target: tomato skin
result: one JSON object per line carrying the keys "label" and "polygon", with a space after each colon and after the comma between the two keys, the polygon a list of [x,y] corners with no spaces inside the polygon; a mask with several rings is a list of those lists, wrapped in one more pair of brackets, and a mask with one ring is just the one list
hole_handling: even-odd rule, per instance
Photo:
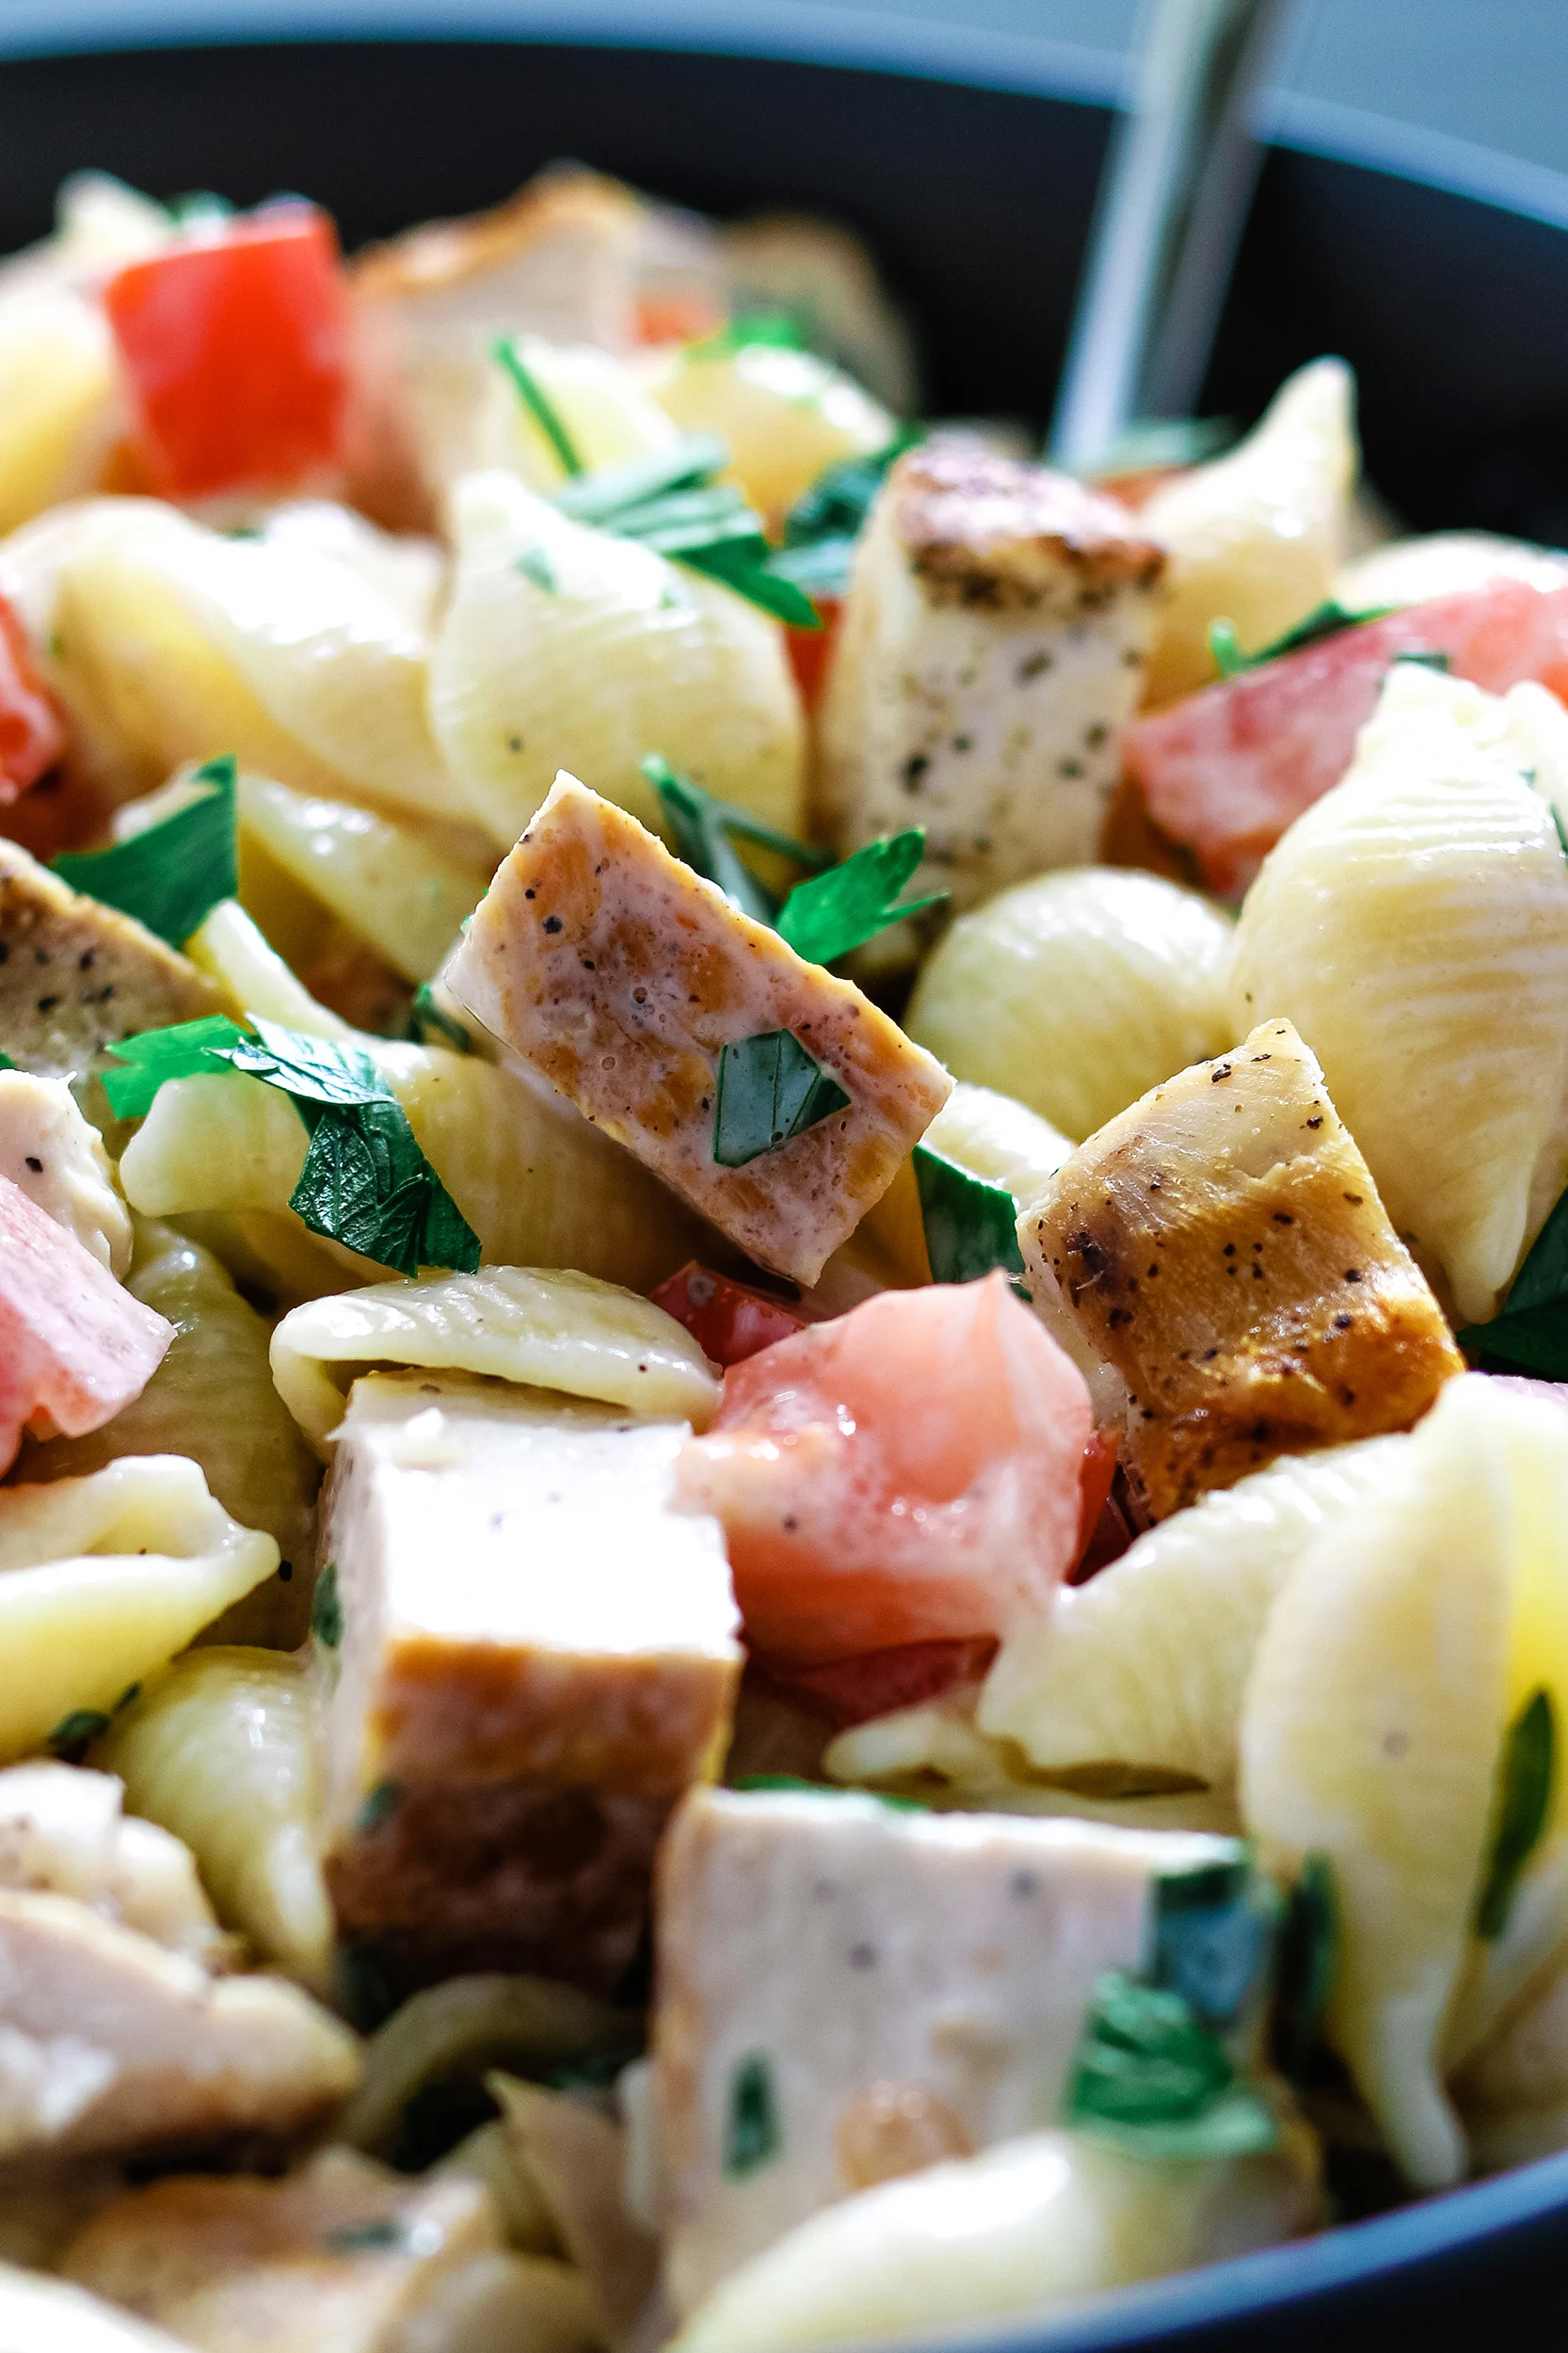
{"label": "tomato skin", "polygon": [[67,745],[62,721],[35,667],[25,631],[11,604],[0,595],[0,803],[14,800],[59,760]]}
{"label": "tomato skin", "polygon": [[822,627],[812,630],[791,626],[786,629],[786,648],[806,711],[814,712],[821,700],[842,612],[842,600],[832,597],[814,597],[813,600]]}
{"label": "tomato skin", "polygon": [[157,493],[171,498],[194,498],[243,488],[287,488],[343,461],[351,358],[347,302],[333,224],[317,207],[291,200],[225,224],[221,234],[183,242],[120,270],[107,282],[103,296],[136,415],[138,455]]}
{"label": "tomato skin", "polygon": [[713,1364],[726,1368],[740,1364],[805,1327],[805,1320],[779,1301],[705,1268],[694,1259],[655,1289],[650,1301],[684,1326]]}
{"label": "tomato skin", "polygon": [[1297,816],[1339,780],[1351,761],[1358,730],[1370,715],[1388,667],[1400,652],[1447,652],[1452,673],[1495,693],[1533,679],[1568,699],[1568,585],[1543,590],[1522,581],[1500,579],[1472,589],[1387,614],[1186,697],[1128,726],[1122,737],[1125,772],[1141,790],[1150,817],[1164,835],[1194,853],[1207,886],[1226,896],[1243,889],[1261,859]]}
{"label": "tomato skin", "polygon": [[810,1666],[758,1657],[753,1662],[774,1687],[839,1731],[939,1697],[946,1691],[982,1679],[1000,1646],[995,1636],[921,1641]]}

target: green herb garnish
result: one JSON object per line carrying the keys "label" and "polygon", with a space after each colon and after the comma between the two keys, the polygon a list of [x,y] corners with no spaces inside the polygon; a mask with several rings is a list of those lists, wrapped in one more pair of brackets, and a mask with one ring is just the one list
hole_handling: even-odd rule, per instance
{"label": "green herb garnish", "polygon": [[836,867],[797,886],[785,902],[777,920],[778,933],[802,958],[825,965],[863,944],[893,923],[937,904],[947,896],[945,888],[900,904],[900,895],[924,856],[924,827],[915,827],[866,845]]}
{"label": "green herb garnish", "polygon": [[1108,1972],[1098,1978],[1068,2087],[1064,2121],[1077,2128],[1112,2137],[1148,2155],[1237,2155],[1268,2149],[1277,2140],[1277,2122],[1261,2100],[1239,2082],[1222,2041],[1205,2027],[1191,2003],[1179,1993],[1141,1983],[1123,1972]]}
{"label": "green herb garnish", "polygon": [[311,1139],[304,1164],[289,1204],[310,1229],[408,1275],[427,1265],[471,1272],[478,1266],[481,1245],[418,1144],[406,1113],[368,1054],[357,1048],[296,1032],[255,1016],[249,1032],[217,1017],[137,1035],[108,1050],[133,1068],[105,1074],[105,1090],[117,1117],[142,1116],[166,1080],[230,1069],[259,1080],[289,1096]]}
{"label": "green herb garnish", "polygon": [[335,2229],[324,2234],[323,2244],[333,2252],[351,2252],[402,2249],[408,2239],[406,2224],[395,2217],[369,2218],[360,2223]]}
{"label": "green herb garnish", "polygon": [[1396,653],[1393,660],[1397,664],[1401,663],[1425,667],[1438,673],[1447,674],[1451,670],[1451,657],[1448,652],[1440,650],[1411,649]]}
{"label": "green herb garnish", "polygon": [[924,437],[921,427],[904,427],[883,450],[865,456],[841,460],[827,469],[790,510],[784,524],[784,546],[770,559],[770,570],[813,596],[839,599],[846,593],[854,550],[887,474],[897,458]]}
{"label": "green herb garnish", "polygon": [[344,1625],[336,1563],[328,1561],[321,1569],[312,1599],[311,1621],[312,1633],[327,1648],[335,1649],[341,1644]]}
{"label": "green herb garnish", "polygon": [[735,838],[772,851],[802,866],[820,867],[829,863],[829,854],[798,842],[768,826],[744,808],[711,795],[654,753],[641,760],[642,773],[657,793],[676,841],[678,855],[699,874],[713,882],[752,920],[772,925],[777,913],[777,902],[741,859],[732,845]]}
{"label": "green herb garnish", "polygon": [[636,2046],[588,2054],[543,2070],[540,2079],[549,2089],[576,2093],[597,2093],[612,2089],[619,2076],[642,2053]]}
{"label": "green herb garnish", "polygon": [[515,339],[503,337],[492,345],[492,355],[506,373],[526,408],[547,440],[567,476],[580,476],[585,470],[568,428],[538,382],[520,357]]}
{"label": "green herb garnish", "polygon": [[71,886],[135,919],[177,949],[199,928],[214,906],[237,892],[235,760],[227,757],[210,761],[197,771],[195,780],[211,788],[191,803],[129,839],[102,851],[63,854],[53,861],[53,871]]}
{"label": "green herb garnish", "polygon": [[1252,654],[1241,653],[1233,622],[1224,618],[1211,621],[1208,632],[1209,649],[1223,680],[1251,671],[1276,659],[1383,616],[1392,608],[1377,608],[1351,611],[1330,598],[1273,641]]}
{"label": "green herb garnish", "polygon": [[547,551],[541,546],[534,546],[524,551],[516,560],[515,568],[543,591],[550,594],[558,593],[558,582],[552,562]]}
{"label": "green herb garnish", "polygon": [[1548,1690],[1540,1689],[1530,1697],[1508,1730],[1500,1761],[1496,1826],[1475,1912],[1475,1931],[1481,1939],[1494,1940],[1503,1932],[1523,1868],[1544,1832],[1550,1807],[1556,1767],[1555,1712]]}
{"label": "green herb garnish", "polygon": [[469,1054],[473,1050],[472,1036],[466,1027],[443,1008],[436,998],[430,983],[420,984],[414,994],[408,1021],[408,1035],[411,1042],[427,1045],[438,1043],[458,1053]]}
{"label": "green herb garnish", "polygon": [[790,625],[810,629],[821,626],[813,605],[799,587],[770,570],[770,551],[761,524],[737,488],[713,479],[729,461],[727,446],[712,434],[689,434],[667,450],[581,475],[556,491],[555,502],[564,513],[585,524],[642,542],[656,552],[721,581]]}
{"label": "green herb garnish", "polygon": [[776,1030],[726,1045],[719,1053],[712,1156],[719,1166],[738,1168],[773,1150],[833,1114],[850,1108],[851,1098],[788,1030]]}
{"label": "green herb garnish", "polygon": [[354,1829],[357,1835],[367,1836],[394,1817],[403,1796],[401,1786],[396,1781],[383,1781],[370,1790],[357,1811],[354,1821]]}
{"label": "green herb garnish", "polygon": [[101,1710],[79,1709],[68,1712],[47,1735],[46,1745],[56,1755],[88,1743],[108,1729],[111,1721],[110,1715]]}
{"label": "green herb garnish", "polygon": [[1555,801],[1550,801],[1548,805],[1554,826],[1565,859],[1568,859],[1568,828],[1565,824],[1562,814]]}
{"label": "green herb garnish", "polygon": [[979,1279],[999,1267],[1014,1277],[1022,1277],[1025,1266],[1016,1238],[1017,1207],[1010,1191],[977,1176],[934,1148],[922,1144],[914,1147],[913,1158],[928,1257],[934,1283],[960,1283]]}
{"label": "green herb garnish", "polygon": [[1295,2083],[1306,2077],[1317,2047],[1320,2025],[1332,1988],[1339,1940],[1339,1911],[1332,1861],[1326,1853],[1308,1853],[1288,1897],[1280,1939],[1273,2040],[1276,2058],[1283,2072]]}
{"label": "green herb garnish", "polygon": [[1461,1328],[1455,1337],[1483,1369],[1522,1372],[1551,1380],[1568,1380],[1568,1195],[1566,1192],[1557,1202],[1527,1257],[1500,1314],[1489,1323]]}
{"label": "green herb garnish", "polygon": [[0,1072],[15,1070],[17,1066],[10,1057],[0,1049]]}
{"label": "green herb garnish", "polygon": [[754,2051],[738,2061],[730,2079],[724,2143],[724,2171],[731,2178],[744,2177],[774,2158],[779,2153],[781,2131],[772,2069],[766,2055]]}
{"label": "green herb garnish", "polygon": [[807,348],[807,339],[797,319],[786,311],[743,312],[709,335],[690,342],[684,348],[681,359],[702,360],[722,359],[746,347],[757,346],[800,350]]}
{"label": "green herb garnish", "polygon": [[1243,1852],[1231,1861],[1204,1865],[1192,1871],[1159,1875],[1155,1882],[1155,1909],[1147,1976],[1154,1984],[1181,1995],[1204,2024],[1212,2028],[1230,2025],[1263,1980],[1272,1943],[1277,1906],[1271,1890],[1258,1881]]}

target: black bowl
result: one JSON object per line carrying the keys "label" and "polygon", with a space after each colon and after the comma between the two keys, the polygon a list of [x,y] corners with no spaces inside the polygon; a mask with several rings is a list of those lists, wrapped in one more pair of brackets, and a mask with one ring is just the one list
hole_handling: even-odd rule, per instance
{"label": "black bowl", "polygon": [[[355,22],[393,38],[229,41],[233,10],[191,0],[122,0],[69,47],[62,0],[0,0],[0,252],[44,232],[57,182],[89,164],[160,196],[211,186],[244,203],[289,186],[330,207],[349,246],[424,217],[489,204],[550,159],[574,155],[667,197],[723,214],[787,203],[836,215],[865,233],[919,326],[932,410],[1043,420],[1049,409],[1111,116],[1105,104],[911,74],[754,56],[544,41],[409,39],[394,0]],[[1358,372],[1368,472],[1414,527],[1466,524],[1568,545],[1568,232],[1495,205],[1365,167],[1277,150],[1267,161],[1203,399],[1206,411],[1252,418],[1287,370],[1323,350],[1344,353]],[[1496,2327],[1513,2353],[1560,2353],[1568,2339],[1568,2153],[1418,2206],[1100,2302],[1075,2320],[966,2337],[987,2353],[1181,2347],[1188,2353],[1396,2353],[1484,2346]],[[736,0],[733,48],[756,47],[756,28]],[[139,21],[163,46],[128,47]],[[323,0],[312,29],[335,21]]]}

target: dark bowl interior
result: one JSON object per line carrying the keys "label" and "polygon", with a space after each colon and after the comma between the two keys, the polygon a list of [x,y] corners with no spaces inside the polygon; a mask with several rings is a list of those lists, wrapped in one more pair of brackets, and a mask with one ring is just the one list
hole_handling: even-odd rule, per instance
{"label": "dark bowl interior", "polygon": [[[396,40],[174,48],[11,60],[0,67],[0,251],[44,232],[57,181],[84,164],[110,169],[159,196],[213,186],[242,202],[297,187],[332,208],[349,246],[421,218],[493,202],[547,160],[573,155],[665,196],[727,215],[784,204],[836,215],[865,233],[919,327],[932,410],[1043,419],[1049,408],[1110,122],[1105,110],[1078,103],[832,66],[605,47]],[[1288,369],[1325,349],[1343,353],[1357,368],[1369,474],[1413,526],[1474,525],[1568,544],[1568,233],[1504,210],[1370,169],[1279,151],[1268,158],[1205,391],[1205,410],[1251,419]],[[1515,2353],[1568,2343],[1568,2155],[1415,2208],[1111,2301],[1056,2329],[989,2332],[968,2343],[1011,2348],[1167,2347],[1196,2353],[1383,2353],[1484,2345],[1496,2328]]]}

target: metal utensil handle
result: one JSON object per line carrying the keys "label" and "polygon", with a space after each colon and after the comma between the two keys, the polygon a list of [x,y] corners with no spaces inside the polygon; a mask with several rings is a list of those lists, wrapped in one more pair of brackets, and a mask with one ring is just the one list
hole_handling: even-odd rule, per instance
{"label": "metal utensil handle", "polygon": [[1105,169],[1048,442],[1054,462],[1082,471],[1094,466],[1135,419],[1189,415],[1204,376],[1261,157],[1251,121],[1252,99],[1268,67],[1288,0],[1156,0],[1134,105],[1115,129]]}

